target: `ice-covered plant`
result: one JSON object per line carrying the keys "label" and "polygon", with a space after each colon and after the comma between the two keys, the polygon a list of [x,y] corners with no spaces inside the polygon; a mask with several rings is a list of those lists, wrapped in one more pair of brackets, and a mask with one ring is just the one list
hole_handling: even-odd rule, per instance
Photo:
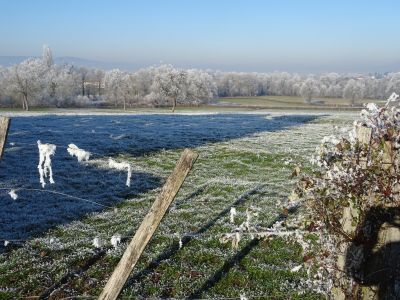
{"label": "ice-covered plant", "polygon": [[122,171],[127,171],[127,175],[126,186],[130,187],[131,178],[132,172],[131,165],[127,162],[117,162],[111,158],[109,158],[109,168],[110,168]]}
{"label": "ice-covered plant", "polygon": [[[308,221],[303,225],[311,231],[325,232],[325,236],[320,235],[321,255],[317,255],[320,259],[316,264],[330,270],[335,269],[339,272],[328,272],[341,294],[350,297],[356,297],[359,283],[365,284],[368,276],[365,266],[369,264],[368,260],[377,242],[377,237],[380,227],[391,214],[388,209],[398,208],[400,204],[400,109],[397,101],[398,95],[392,94],[385,105],[380,107],[375,104],[366,104],[366,109],[362,110],[359,120],[355,121],[353,129],[347,135],[326,137],[322,142],[312,162],[317,166],[311,175],[304,176],[299,180],[296,191],[298,195],[304,199],[309,213]],[[343,280],[343,275],[347,276],[347,280]]]}
{"label": "ice-covered plant", "polygon": [[40,182],[42,186],[43,189],[46,185],[45,178],[49,177],[49,183],[54,184],[53,174],[52,169],[51,163],[51,159],[50,157],[54,155],[56,150],[56,145],[52,144],[42,144],[40,140],[37,141],[39,152],[39,162],[38,167],[40,178]]}
{"label": "ice-covered plant", "polygon": [[400,145],[400,107],[388,105],[399,95],[394,94],[389,99],[386,106],[378,107],[374,104],[368,104],[366,110],[361,111],[361,118],[354,123],[354,128],[350,131],[348,136],[336,137],[332,136],[324,139],[313,162],[319,167],[311,176],[305,176],[299,182],[299,191],[314,201],[309,202],[316,213],[321,217],[318,221],[330,230],[347,237],[347,233],[340,230],[343,208],[352,204],[358,213],[354,217],[356,222],[361,220],[368,209],[378,206],[400,206],[400,157],[399,153]]}
{"label": "ice-covered plant", "polygon": [[67,150],[69,154],[73,157],[75,156],[77,158],[78,162],[84,161],[88,161],[90,158],[91,153],[82,149],[81,149],[74,144],[69,144]]}
{"label": "ice-covered plant", "polygon": [[[241,239],[243,234],[250,234],[253,239],[257,234],[257,229],[252,223],[253,218],[258,216],[258,208],[252,206],[246,209],[246,220],[239,225],[234,227],[233,232],[225,234],[220,237],[220,243],[228,243],[230,240],[233,249],[238,249]],[[235,207],[231,207],[230,212],[230,223],[234,224],[234,218],[238,213]]]}

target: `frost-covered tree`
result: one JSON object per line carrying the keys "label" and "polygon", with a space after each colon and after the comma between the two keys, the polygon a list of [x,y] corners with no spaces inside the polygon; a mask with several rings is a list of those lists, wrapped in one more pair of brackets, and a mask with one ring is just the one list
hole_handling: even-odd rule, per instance
{"label": "frost-covered tree", "polygon": [[355,104],[355,101],[363,98],[365,89],[364,84],[353,79],[350,79],[347,83],[344,89],[343,93],[343,97],[350,100],[350,104],[353,105]]}
{"label": "frost-covered tree", "polygon": [[54,62],[53,61],[53,57],[52,52],[49,46],[45,45],[43,45],[43,51],[42,58],[44,63],[47,68],[51,68],[52,67]]}
{"label": "frost-covered tree", "polygon": [[386,89],[386,94],[389,95],[395,92],[396,92],[400,91],[400,73],[392,73],[388,75],[388,81]]}
{"label": "frost-covered tree", "polygon": [[301,96],[302,96],[306,103],[311,103],[311,99],[319,94],[319,88],[318,88],[316,80],[312,78],[308,78],[301,86],[300,91]]}
{"label": "frost-covered tree", "polygon": [[89,70],[87,68],[83,67],[80,67],[77,73],[78,75],[79,81],[81,88],[81,95],[84,96],[86,95],[85,90],[86,81],[88,76]]}
{"label": "frost-covered tree", "polygon": [[187,71],[186,94],[186,99],[188,103],[196,104],[197,105],[201,103],[205,103],[212,99],[216,93],[216,86],[211,76],[203,71],[192,69]]}
{"label": "frost-covered tree", "polygon": [[113,69],[113,70],[106,72],[104,78],[105,92],[105,96],[108,101],[114,103],[114,106],[118,106],[121,102],[124,110],[126,110],[127,90],[127,79],[124,73],[118,69]]}
{"label": "frost-covered tree", "polygon": [[104,71],[99,69],[95,69],[94,71],[93,69],[92,75],[93,81],[96,83],[97,87],[97,95],[100,96],[101,94],[101,90],[102,84],[104,80],[105,73]]}
{"label": "frost-covered tree", "polygon": [[6,79],[8,78],[7,69],[1,66],[0,67],[0,98],[5,94],[6,86]]}
{"label": "frost-covered tree", "polygon": [[46,97],[48,104],[52,104],[58,107],[65,106],[69,106],[73,104],[73,99],[78,95],[80,90],[76,80],[76,75],[72,66],[68,65],[62,66],[54,66],[51,70],[47,72],[46,79],[47,90]]}
{"label": "frost-covered tree", "polygon": [[154,86],[155,92],[159,94],[168,100],[172,101],[172,112],[174,112],[177,104],[178,100],[184,100],[186,97],[186,90],[187,72],[183,70],[174,68],[170,65],[163,65],[156,69],[156,75],[154,79]]}
{"label": "frost-covered tree", "polygon": [[108,71],[107,86],[105,82],[105,71],[83,67],[79,68],[70,65],[66,66],[59,66],[54,64],[51,50],[48,46],[44,46],[42,59],[25,62],[8,69],[3,68],[0,78],[0,97],[2,102],[9,104],[22,100],[24,108],[30,105],[47,105],[66,106],[75,104],[84,105],[91,105],[93,101],[106,99],[115,105],[130,106],[146,105],[151,106],[164,106],[172,103],[173,111],[178,103],[187,104],[198,104],[207,102],[214,97],[259,96],[263,95],[302,96],[309,103],[314,96],[333,98],[344,97],[350,99],[352,104],[357,99],[364,97],[370,99],[384,99],[394,91],[400,90],[400,73],[364,75],[360,74],[340,74],[332,73],[308,76],[285,72],[263,73],[227,72],[205,70],[184,70],[175,68],[169,65],[145,68],[132,73],[125,73],[121,74]]}
{"label": "frost-covered tree", "polygon": [[18,65],[13,66],[11,69],[9,81],[9,90],[13,93],[20,95],[22,99],[22,106],[24,110],[29,110],[29,106],[32,101],[39,99],[45,88],[45,83],[44,79],[45,77],[46,67],[41,59],[29,59],[22,62]]}

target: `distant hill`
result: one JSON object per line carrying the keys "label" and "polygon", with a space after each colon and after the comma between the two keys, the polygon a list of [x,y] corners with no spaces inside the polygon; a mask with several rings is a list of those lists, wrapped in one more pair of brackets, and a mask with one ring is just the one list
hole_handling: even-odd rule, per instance
{"label": "distant hill", "polygon": [[[54,60],[55,64],[61,65],[64,64],[71,64],[78,67],[82,67],[97,68],[107,70],[118,68],[122,70],[129,71],[137,70],[141,67],[146,67],[142,65],[130,63],[121,63],[107,62],[92,60],[76,57],[55,57]],[[13,65],[17,64],[31,57],[28,56],[0,56],[0,65],[5,67],[9,67]]]}

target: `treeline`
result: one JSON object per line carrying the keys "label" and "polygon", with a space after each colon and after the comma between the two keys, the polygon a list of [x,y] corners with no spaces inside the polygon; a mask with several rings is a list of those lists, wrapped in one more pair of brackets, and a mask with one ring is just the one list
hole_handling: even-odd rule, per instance
{"label": "treeline", "polygon": [[170,65],[164,65],[145,68],[132,73],[115,70],[107,71],[74,66],[69,64],[61,65],[54,64],[50,48],[45,46],[42,58],[31,58],[9,68],[0,67],[0,104],[7,107],[20,105],[27,110],[32,106],[77,107],[100,106],[126,107],[149,106],[172,106],[174,111],[176,104],[197,105],[208,103],[214,98],[223,97],[276,95],[289,96],[302,96],[306,102],[311,103],[313,98],[324,98],[328,97],[348,99],[350,104],[355,104],[356,100],[365,98],[374,99],[385,99],[393,92],[400,92],[400,73],[391,73],[383,75],[351,75],[332,73],[320,75],[308,75],[292,74],[284,72],[264,73],[251,73],[206,71],[195,69],[184,70],[175,68]]}

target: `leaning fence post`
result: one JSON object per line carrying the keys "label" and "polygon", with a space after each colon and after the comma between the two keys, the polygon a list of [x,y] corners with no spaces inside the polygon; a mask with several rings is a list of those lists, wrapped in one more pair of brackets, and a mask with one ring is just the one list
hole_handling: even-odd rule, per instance
{"label": "leaning fence post", "polygon": [[6,142],[10,122],[10,118],[6,117],[0,117],[0,158],[1,160],[4,151],[4,147]]}
{"label": "leaning fence post", "polygon": [[178,192],[188,173],[197,159],[198,154],[188,149],[185,149],[177,163],[174,170],[167,180],[158,196],[136,232],[121,259],[99,297],[99,299],[116,299],[121,291],[126,281],[133,269],[147,244],[151,238],[168,208]]}

